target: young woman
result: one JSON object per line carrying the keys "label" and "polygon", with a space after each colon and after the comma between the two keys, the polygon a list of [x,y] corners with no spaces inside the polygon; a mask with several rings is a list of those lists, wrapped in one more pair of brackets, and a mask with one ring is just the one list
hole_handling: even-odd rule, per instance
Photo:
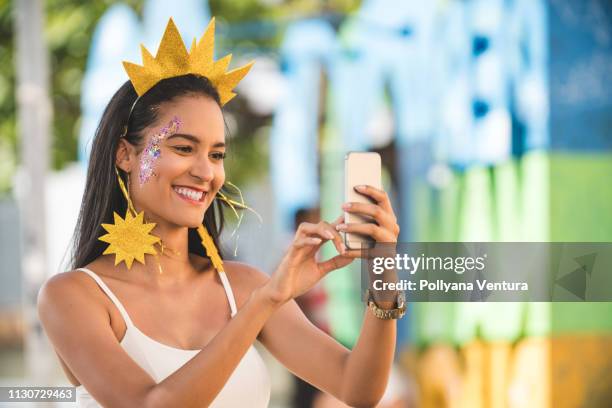
{"label": "young woman", "polygon": [[[308,290],[327,273],[348,264],[360,254],[344,250],[338,230],[365,233],[382,242],[396,242],[399,230],[386,193],[369,186],[361,192],[373,198],[377,204],[353,204],[344,210],[373,216],[378,225],[344,225],[339,222],[301,223],[289,250],[271,277],[247,264],[225,261],[220,267],[210,252],[202,249],[197,229],[205,227],[216,248],[223,223],[219,193],[225,182],[224,164],[225,142],[221,92],[228,92],[204,76],[190,73],[161,79],[141,94],[129,80],[115,94],[104,113],[93,144],[82,206],[77,228],[72,271],[59,274],[46,281],[39,294],[39,316],[70,382],[77,386],[77,402],[84,407],[263,407],[268,405],[270,387],[267,371],[253,344],[257,339],[289,370],[320,389],[353,406],[374,406],[384,392],[395,349],[396,323],[366,311],[361,334],[353,350],[349,350],[309,323],[292,299]],[[118,247],[129,248],[150,245],[123,235],[117,215],[129,214],[132,205],[136,215],[144,211],[146,230],[162,244],[163,250],[145,252],[144,261],[120,263]],[[315,254],[326,241],[332,241],[339,254],[328,261],[317,262]],[[109,246],[99,238],[114,230],[114,243]],[[378,304],[381,309],[395,308],[394,301]],[[115,256],[108,251],[115,244]]]}

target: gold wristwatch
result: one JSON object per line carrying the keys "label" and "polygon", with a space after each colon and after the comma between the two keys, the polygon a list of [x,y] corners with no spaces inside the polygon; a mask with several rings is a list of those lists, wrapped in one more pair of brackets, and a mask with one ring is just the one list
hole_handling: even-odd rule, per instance
{"label": "gold wristwatch", "polygon": [[406,308],[405,295],[404,291],[399,291],[397,298],[396,305],[395,309],[384,309],[379,307],[375,302],[373,298],[372,293],[369,289],[366,293],[367,299],[367,303],[368,307],[377,318],[385,320],[398,319],[404,316],[406,312]]}

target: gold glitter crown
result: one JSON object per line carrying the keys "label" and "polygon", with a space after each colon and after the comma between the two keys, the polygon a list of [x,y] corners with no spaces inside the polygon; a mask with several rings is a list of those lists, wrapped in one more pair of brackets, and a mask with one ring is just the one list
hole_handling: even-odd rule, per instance
{"label": "gold glitter crown", "polygon": [[160,44],[157,54],[154,58],[142,44],[141,49],[143,66],[124,61],[123,65],[138,95],[141,96],[161,80],[188,74],[195,74],[203,76],[210,80],[219,94],[222,107],[237,94],[231,91],[249,71],[254,62],[249,63],[239,68],[226,72],[230,62],[232,55],[230,54],[216,61],[213,61],[215,20],[213,16],[205,32],[196,45],[196,38],[192,43],[191,49],[188,53],[174,21],[170,18]]}

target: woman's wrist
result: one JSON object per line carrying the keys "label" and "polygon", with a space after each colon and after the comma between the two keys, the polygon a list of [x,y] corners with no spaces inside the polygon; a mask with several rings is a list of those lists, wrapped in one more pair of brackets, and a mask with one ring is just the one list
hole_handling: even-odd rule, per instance
{"label": "woman's wrist", "polygon": [[251,295],[251,299],[257,303],[261,303],[267,307],[274,309],[276,309],[283,305],[287,300],[283,299],[279,294],[271,289],[268,284],[265,285],[254,290]]}

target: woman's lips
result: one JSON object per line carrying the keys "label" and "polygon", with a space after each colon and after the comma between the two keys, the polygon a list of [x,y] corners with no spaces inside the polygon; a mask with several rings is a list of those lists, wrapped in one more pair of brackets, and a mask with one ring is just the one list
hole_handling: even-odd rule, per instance
{"label": "woman's lips", "polygon": [[206,195],[207,194],[203,194],[202,199],[199,201],[193,200],[180,194],[175,192],[181,199],[195,205],[200,205],[204,204],[204,199]]}
{"label": "woman's lips", "polygon": [[[173,189],[176,194],[183,200],[191,204],[196,205],[201,205],[204,203],[207,193],[203,191],[199,200],[197,200],[184,193],[187,189],[179,187],[174,187]],[[183,193],[179,192],[182,189]],[[193,191],[195,190],[190,190]]]}

